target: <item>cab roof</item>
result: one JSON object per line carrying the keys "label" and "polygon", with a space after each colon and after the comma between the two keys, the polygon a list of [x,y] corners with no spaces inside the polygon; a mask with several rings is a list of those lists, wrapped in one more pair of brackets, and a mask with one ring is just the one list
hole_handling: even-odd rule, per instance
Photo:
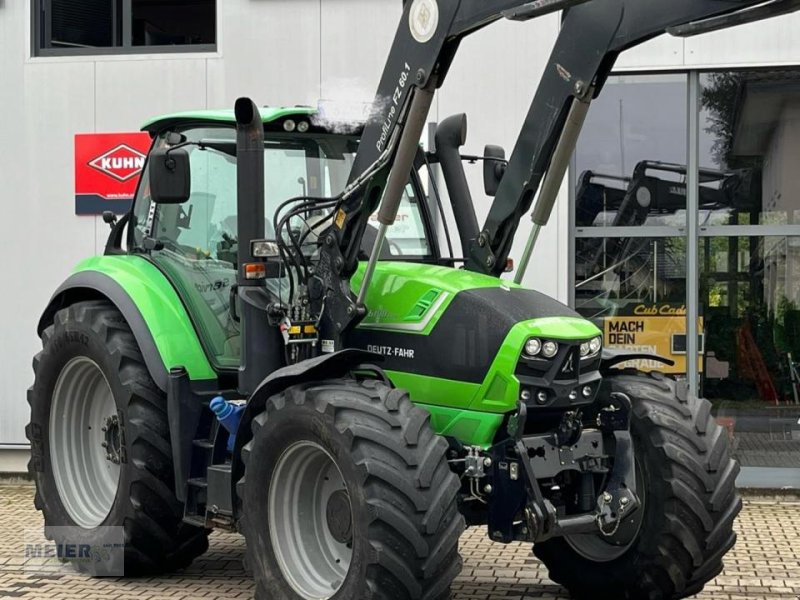
{"label": "cab roof", "polygon": [[[146,121],[142,127],[142,131],[146,131],[153,135],[165,130],[182,125],[211,123],[235,125],[235,118],[233,109],[221,109],[219,110],[201,110],[180,112],[159,116]],[[264,107],[260,108],[262,119],[265,125],[290,117],[300,117],[312,115],[317,113],[317,109],[309,106],[295,106],[293,107]]]}

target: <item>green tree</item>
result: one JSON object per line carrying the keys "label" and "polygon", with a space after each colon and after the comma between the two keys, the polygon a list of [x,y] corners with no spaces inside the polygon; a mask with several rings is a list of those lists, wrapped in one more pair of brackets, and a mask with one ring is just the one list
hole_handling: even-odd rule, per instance
{"label": "green tree", "polygon": [[744,74],[735,72],[710,73],[701,95],[702,107],[708,112],[706,132],[715,138],[711,151],[714,161],[721,167],[731,167],[734,130],[737,106],[743,85]]}

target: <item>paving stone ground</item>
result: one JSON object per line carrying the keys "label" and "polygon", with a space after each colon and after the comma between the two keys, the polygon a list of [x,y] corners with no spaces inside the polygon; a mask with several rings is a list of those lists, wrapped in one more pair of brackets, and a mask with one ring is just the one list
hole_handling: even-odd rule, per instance
{"label": "paving stone ground", "polygon": [[791,468],[800,464],[800,431],[794,429],[787,431],[775,431],[768,433],[744,432],[737,432],[733,440],[734,454],[736,459],[744,466],[754,467]]}
{"label": "paving stone ground", "polygon": [[[0,483],[0,598],[102,600],[171,600],[252,598],[253,586],[240,565],[245,545],[238,535],[214,533],[207,553],[185,570],[165,577],[138,579],[92,579],[73,573],[45,577],[31,573],[25,566],[23,542],[26,530],[41,527],[41,517],[32,506],[33,487],[29,485],[12,485]],[[783,497],[769,499],[748,498],[737,524],[739,540],[734,550],[727,556],[725,571],[696,598],[706,600],[800,599],[800,500]],[[549,580],[542,565],[530,555],[529,547],[523,544],[499,545],[487,542],[483,529],[467,530],[461,541],[464,568],[454,587],[454,600],[498,600],[567,599],[565,591]]]}

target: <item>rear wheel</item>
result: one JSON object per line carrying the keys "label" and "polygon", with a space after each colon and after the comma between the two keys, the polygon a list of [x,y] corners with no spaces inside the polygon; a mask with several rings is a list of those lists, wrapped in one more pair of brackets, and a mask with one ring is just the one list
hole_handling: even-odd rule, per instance
{"label": "rear wheel", "polygon": [[242,529],[247,541],[247,555],[257,583],[256,597],[273,600],[382,599],[402,600],[447,598],[450,584],[462,567],[457,545],[465,524],[455,502],[460,483],[446,461],[447,443],[430,429],[428,413],[410,403],[407,393],[376,381],[347,379],[294,386],[268,400],[264,411],[252,421],[252,439],[244,446],[245,478],[238,484],[243,503]]}
{"label": "rear wheel", "polygon": [[657,373],[648,375],[630,370],[604,379],[604,394],[622,392],[632,400],[631,430],[636,454],[637,490],[642,500],[642,507],[612,535],[580,535],[553,539],[534,546],[534,552],[548,567],[551,579],[563,585],[577,598],[671,600],[696,594],[722,570],[722,558],[736,543],[733,522],[742,505],[734,485],[739,466],[730,456],[727,435],[710,414],[710,404],[705,400],[688,396],[684,385]]}
{"label": "rear wheel", "polygon": [[[124,532],[124,571],[126,575],[169,571],[184,567],[207,549],[207,531],[182,524],[183,506],[175,497],[171,450],[165,397],[150,377],[132,332],[120,312],[107,301],[88,301],[75,304],[56,313],[54,321],[42,334],[43,349],[34,359],[35,382],[28,393],[32,419],[26,430],[33,452],[28,468],[36,484],[35,507],[43,512],[46,536],[59,544],[86,544],[93,547],[109,542],[107,527],[122,527]],[[91,572],[97,566],[76,561],[76,567]]]}

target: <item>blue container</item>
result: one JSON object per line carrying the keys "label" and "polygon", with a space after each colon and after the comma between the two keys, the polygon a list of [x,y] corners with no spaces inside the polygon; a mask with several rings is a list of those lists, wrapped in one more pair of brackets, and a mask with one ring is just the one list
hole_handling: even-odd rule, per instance
{"label": "blue container", "polygon": [[227,401],[222,396],[217,396],[210,401],[210,407],[223,427],[229,432],[229,436],[227,446],[228,451],[232,453],[235,443],[235,438],[245,405],[237,405]]}

